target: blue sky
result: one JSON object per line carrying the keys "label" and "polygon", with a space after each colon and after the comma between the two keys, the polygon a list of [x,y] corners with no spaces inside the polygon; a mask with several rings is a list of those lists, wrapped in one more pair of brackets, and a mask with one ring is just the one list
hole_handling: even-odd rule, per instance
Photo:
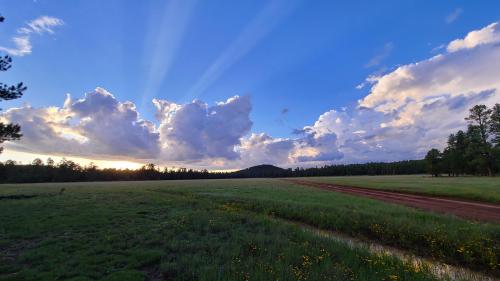
{"label": "blue sky", "polygon": [[[355,88],[372,75],[379,76],[390,73],[400,66],[426,60],[444,51],[450,42],[495,22],[499,19],[500,2],[447,1],[299,1],[108,1],[0,0],[0,11],[7,19],[0,27],[0,46],[12,47],[11,38],[16,36],[16,30],[41,15],[60,19],[64,24],[52,27],[53,33],[34,34],[30,37],[32,48],[31,53],[23,56],[14,56],[14,68],[2,74],[2,81],[11,84],[22,80],[30,88],[21,99],[3,103],[2,108],[21,107],[25,102],[36,108],[62,106],[67,92],[76,100],[97,87],[103,87],[120,102],[129,101],[133,102],[142,118],[160,126],[161,121],[155,119],[157,110],[151,101],[154,98],[180,104],[189,104],[195,97],[212,106],[235,95],[250,96],[251,104],[249,118],[254,125],[244,135],[263,132],[276,139],[296,138],[292,131],[314,125],[320,115],[333,109],[339,111],[345,108],[353,115],[358,102],[374,91],[373,87]],[[395,158],[411,157],[402,155]]]}

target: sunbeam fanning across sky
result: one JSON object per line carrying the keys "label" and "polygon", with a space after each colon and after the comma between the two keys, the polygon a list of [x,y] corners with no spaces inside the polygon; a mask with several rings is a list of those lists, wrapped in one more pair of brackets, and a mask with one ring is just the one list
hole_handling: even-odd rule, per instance
{"label": "sunbeam fanning across sky", "polygon": [[191,89],[187,91],[186,96],[182,99],[186,101],[198,98],[226,71],[248,53],[276,28],[283,21],[292,13],[299,4],[300,0],[284,1],[286,0],[272,0],[267,4],[243,30],[227,48],[223,50],[213,63],[212,62],[203,74],[194,84]]}
{"label": "sunbeam fanning across sky", "polygon": [[158,96],[160,87],[163,82],[165,77],[170,71],[178,49],[181,45],[183,37],[187,29],[194,10],[196,6],[196,0],[172,0],[174,1],[165,2],[164,6],[159,9],[156,5],[151,7],[151,15],[146,39],[144,60],[148,68],[146,83],[142,95],[141,104],[140,108],[144,109],[146,103],[150,103],[153,97]]}
{"label": "sunbeam fanning across sky", "polygon": [[331,164],[422,159],[430,148],[443,148],[443,139],[468,124],[464,117],[472,105],[481,104],[491,107],[500,100],[500,52],[499,3],[491,2],[487,10],[469,1],[429,3],[414,1],[352,2],[284,0],[228,1],[176,0],[156,1],[84,0],[66,1],[44,0],[2,1],[1,13],[6,19],[0,25],[0,53],[12,57],[12,67],[2,73],[2,83],[13,86],[22,81],[28,88],[20,98],[3,101],[0,122],[19,124],[23,135],[20,140],[6,141],[0,161],[51,156],[73,158],[83,163],[93,162],[124,167],[150,163],[159,165],[217,170],[232,170],[265,163],[289,167],[307,167]]}

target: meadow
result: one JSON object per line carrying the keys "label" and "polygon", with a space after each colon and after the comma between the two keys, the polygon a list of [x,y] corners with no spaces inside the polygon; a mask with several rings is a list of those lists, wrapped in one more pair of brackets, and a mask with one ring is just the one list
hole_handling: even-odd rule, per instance
{"label": "meadow", "polygon": [[496,177],[476,177],[472,176],[456,177],[440,176],[442,177],[432,177],[428,175],[398,175],[396,176],[353,176],[331,177],[312,177],[307,179],[326,183],[379,189],[400,191],[405,192],[438,196],[442,196],[480,201],[497,203],[500,202],[500,180]]}
{"label": "meadow", "polygon": [[500,276],[500,225],[469,221],[451,216],[431,213],[405,207],[297,185],[277,179],[237,179],[221,180],[67,183],[1,185],[0,190],[0,280],[256,280],[437,280],[426,267],[403,261],[393,256],[370,253],[367,248],[352,248],[345,244],[303,229],[303,225],[320,230],[330,230],[365,241],[371,241],[405,250],[411,253],[485,273],[491,276]]}

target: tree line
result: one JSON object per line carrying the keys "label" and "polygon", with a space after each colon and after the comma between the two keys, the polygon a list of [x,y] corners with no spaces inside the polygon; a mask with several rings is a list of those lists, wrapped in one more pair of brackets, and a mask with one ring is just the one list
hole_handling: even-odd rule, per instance
{"label": "tree line", "polygon": [[45,163],[37,158],[30,164],[18,164],[14,161],[10,160],[0,163],[0,183],[19,183],[97,181],[123,181],[146,180],[205,179],[246,178],[279,177],[337,176],[360,175],[387,175],[420,174],[425,173],[425,162],[421,160],[414,160],[385,163],[374,163],[339,165],[326,165],[321,167],[307,168],[284,169],[270,165],[262,165],[232,172],[223,172],[182,168],[160,168],[153,164],[147,164],[138,169],[99,168],[93,164],[82,166],[70,160],[63,159],[57,164],[50,157]]}
{"label": "tree line", "polygon": [[466,131],[460,130],[448,137],[447,145],[442,152],[434,148],[429,151],[425,158],[428,173],[434,176],[438,176],[442,174],[446,174],[450,176],[468,175],[491,176],[500,173],[500,104],[495,104],[492,108],[482,105],[476,105],[470,109],[469,116],[464,119],[469,122]]}

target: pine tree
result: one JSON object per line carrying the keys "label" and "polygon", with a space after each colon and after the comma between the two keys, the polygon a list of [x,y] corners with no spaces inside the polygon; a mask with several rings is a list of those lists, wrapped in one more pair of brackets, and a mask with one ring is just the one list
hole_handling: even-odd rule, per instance
{"label": "pine tree", "polygon": [[492,109],[491,112],[490,118],[489,131],[492,136],[492,143],[494,143],[496,147],[500,147],[500,104],[497,103]]}
{"label": "pine tree", "polygon": [[491,145],[488,141],[490,128],[490,115],[492,114],[492,110],[487,108],[485,105],[476,105],[470,109],[469,117],[465,118],[469,123],[471,128],[472,128],[480,135],[480,140],[476,152],[481,159],[477,161],[478,165],[480,162],[485,168],[489,176],[493,176],[493,165],[494,161],[492,153]]}
{"label": "pine tree", "polygon": [[441,164],[442,156],[439,150],[437,149],[431,149],[427,154],[425,158],[427,165],[428,172],[432,175],[438,177],[441,172]]}
{"label": "pine tree", "polygon": [[[22,96],[27,87],[21,82],[16,85],[12,85],[10,86],[0,82],[0,100],[9,100],[16,99]],[[13,123],[5,124],[0,122],[0,143],[7,141],[11,141],[20,139],[22,135],[20,132],[21,127],[17,124],[11,124]],[[7,55],[0,57],[0,71],[6,71],[11,68],[12,64],[12,58]],[[6,19],[2,16],[0,16],[0,22],[2,22]],[[0,148],[0,152],[4,149]]]}

